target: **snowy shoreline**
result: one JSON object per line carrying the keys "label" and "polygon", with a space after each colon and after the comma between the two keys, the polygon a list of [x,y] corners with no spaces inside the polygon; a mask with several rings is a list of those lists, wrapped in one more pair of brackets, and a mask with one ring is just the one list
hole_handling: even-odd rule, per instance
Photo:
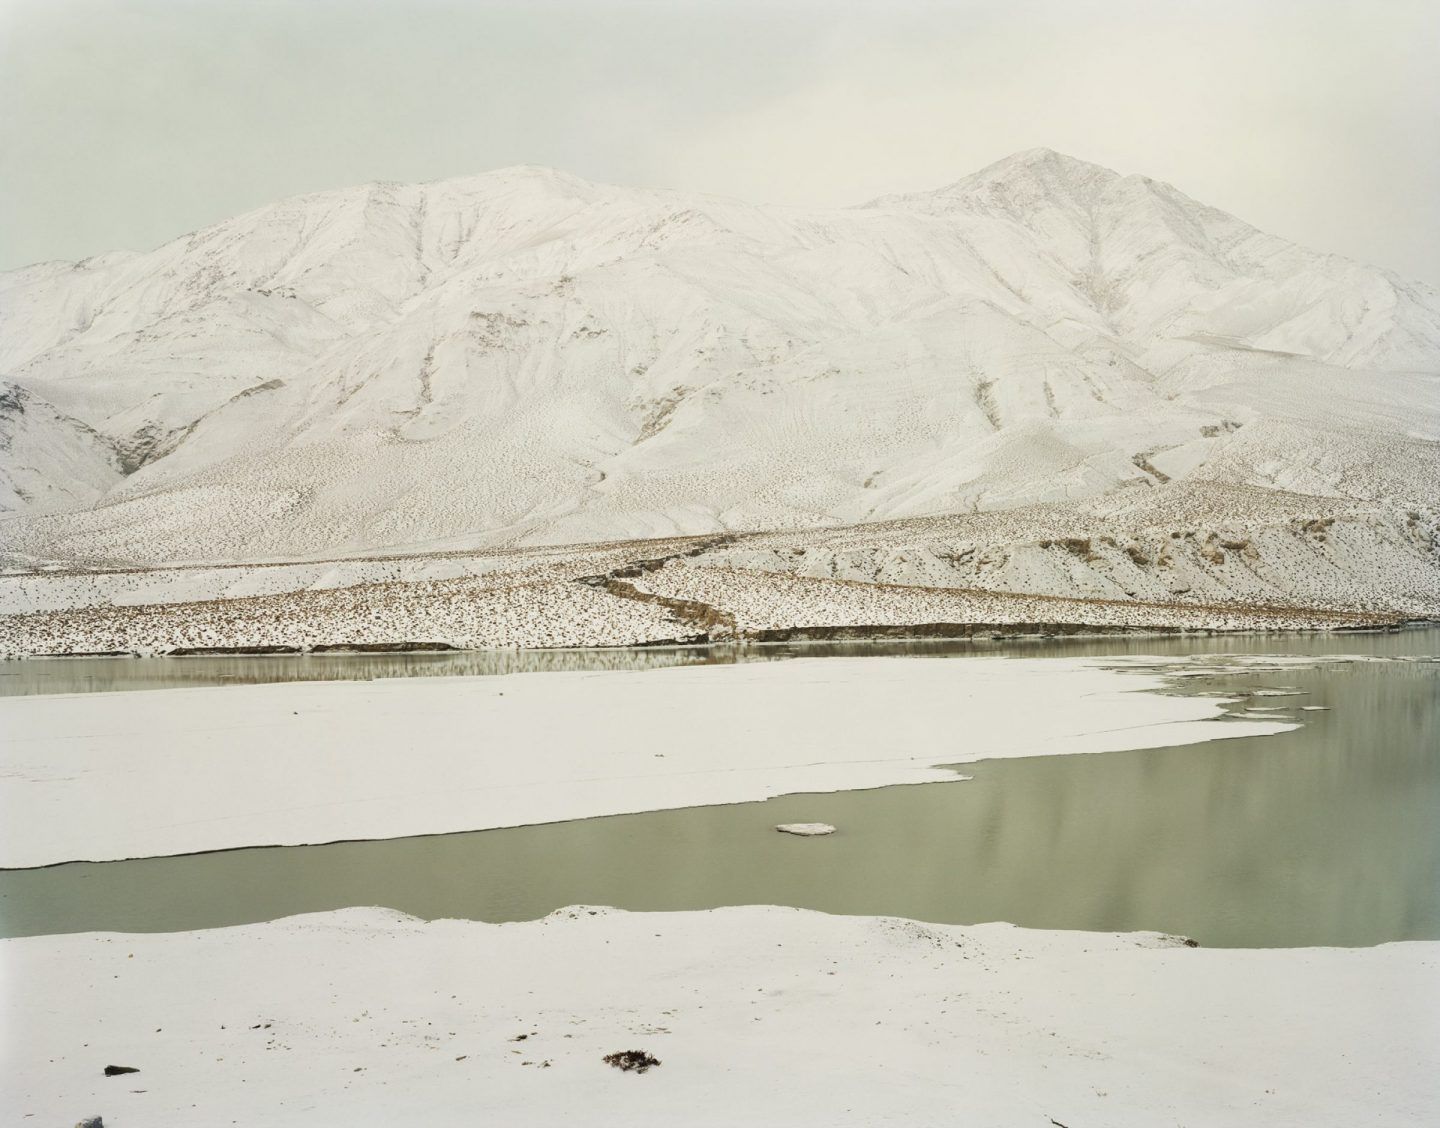
{"label": "snowy shoreline", "polygon": [[822,658],[740,665],[345,682],[317,682],[0,698],[0,727],[8,734],[0,752],[0,867],[23,868],[76,860],[111,860],[260,845],[291,845],[496,828],[602,815],[960,778],[944,765],[1004,757],[1125,750],[1286,731],[1294,725],[1272,720],[1225,721],[1224,700],[1165,694],[1166,676],[1095,659]]}
{"label": "snowy shoreline", "polygon": [[1293,637],[1314,635],[1385,634],[1411,629],[1440,626],[1438,619],[1380,619],[1344,624],[1275,626],[1248,625],[1183,627],[1115,626],[1056,622],[865,624],[819,627],[779,628],[733,638],[712,639],[705,637],[593,645],[503,646],[462,647],[414,640],[303,645],[223,645],[135,650],[72,650],[11,654],[0,651],[0,661],[24,661],[159,658],[245,658],[360,657],[364,656],[603,653],[642,653],[652,650],[682,651],[726,647],[745,649],[775,645],[883,642],[1089,642],[1120,637],[1136,640],[1167,640],[1222,637],[1230,635]]}
{"label": "snowy shoreline", "polygon": [[587,648],[911,635],[929,637],[1379,629],[1440,617],[1440,572],[1409,526],[1392,531],[1379,553],[1366,515],[1299,497],[1207,525],[1214,497],[1182,510],[1147,513],[1145,535],[1131,538],[1123,522],[1043,511],[932,518],[812,530],[715,534],[547,547],[442,549],[430,543],[381,555],[257,563],[188,563],[163,566],[41,566],[0,573],[0,656],[270,652],[428,648],[460,650]]}
{"label": "snowy shoreline", "polygon": [[[3,1104],[16,1114],[54,1125],[102,1114],[107,1125],[260,1124],[469,1125],[474,1123],[692,1125],[1062,1124],[1077,1128],[1175,1123],[1306,1128],[1421,1124],[1439,1103],[1440,943],[1397,943],[1362,949],[1193,950],[1172,936],[1018,930],[1010,925],[944,926],[754,906],[695,912],[644,914],[575,906],[527,923],[422,922],[385,909],[353,909],[204,932],[149,935],[89,934],[5,941]],[[661,1062],[641,1077],[608,1067],[603,1056],[633,1048]],[[131,1066],[138,1073],[105,1078],[108,1064]]]}
{"label": "snowy shoreline", "polygon": [[355,582],[257,594],[216,595],[201,580],[160,589],[148,586],[154,574],[93,574],[77,577],[0,577],[0,658],[231,653],[308,653],[338,651],[620,648],[700,644],[899,638],[997,638],[1294,631],[1390,630],[1440,614],[1440,603],[1395,609],[1361,606],[1309,607],[1247,603],[1149,602],[890,584],[669,564],[634,580],[590,584],[580,573],[596,562],[576,559],[562,567],[524,568],[514,574]]}
{"label": "snowy shoreline", "polygon": [[[1,1104],[41,1124],[102,1115],[107,1126],[223,1123],[456,1126],[487,1120],[532,1125],[1037,1125],[1149,1127],[1157,1123],[1401,1128],[1440,1107],[1440,941],[1389,943],[1370,948],[1194,949],[1175,936],[942,925],[755,905],[687,912],[637,913],[577,905],[528,922],[421,921],[387,908],[353,908],[191,933],[50,935],[0,941]],[[1104,658],[817,658],[742,665],[170,689],[0,699],[0,863],[7,866],[301,841],[466,829],[776,794],[961,777],[937,765],[1008,756],[1105,752],[1287,731],[1294,724],[1222,717],[1231,699],[1164,692],[1216,663],[1135,656]],[[636,1049],[659,1059],[642,1077],[609,1067],[604,1056]],[[1217,655],[1218,662],[1274,671],[1315,659]],[[107,1078],[110,1064],[139,1071]]]}

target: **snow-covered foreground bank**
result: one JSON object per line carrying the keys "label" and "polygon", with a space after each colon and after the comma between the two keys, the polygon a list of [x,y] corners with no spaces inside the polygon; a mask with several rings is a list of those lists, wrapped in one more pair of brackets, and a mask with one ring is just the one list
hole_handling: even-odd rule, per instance
{"label": "snow-covered foreground bank", "polygon": [[944,765],[990,758],[1124,750],[1284,731],[1294,726],[1278,721],[1215,721],[1226,709],[1219,699],[1162,695],[1165,679],[1150,671],[1110,669],[1096,660],[824,658],[725,666],[356,682],[283,684],[0,699],[0,866],[13,867],[172,854],[252,845],[309,843],[482,829],[602,815],[956,778]]}
{"label": "snow-covered foreground bank", "polygon": [[[837,917],[771,906],[635,915],[575,907],[520,925],[415,920],[381,909],[354,909],[218,931],[145,936],[90,934],[3,942],[5,1062],[0,1091],[16,1123],[63,1124],[100,1114],[108,1127],[214,1124],[315,1125],[895,1125],[1238,1126],[1408,1126],[1427,1123],[1440,1103],[1440,943],[1401,943],[1365,949],[1200,950],[1151,934],[1113,935],[925,925],[887,918]],[[606,1066],[603,1055],[642,1049],[662,1062],[641,1076]],[[112,1063],[140,1071],[108,1079],[101,1071]]]}

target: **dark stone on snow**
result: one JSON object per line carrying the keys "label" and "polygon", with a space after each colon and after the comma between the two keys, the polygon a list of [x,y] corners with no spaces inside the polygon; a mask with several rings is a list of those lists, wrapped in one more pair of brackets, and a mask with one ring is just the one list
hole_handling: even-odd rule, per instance
{"label": "dark stone on snow", "polygon": [[660,1061],[645,1051],[630,1050],[613,1053],[605,1056],[603,1060],[608,1064],[625,1071],[633,1071],[643,1074],[651,1067],[661,1065]]}

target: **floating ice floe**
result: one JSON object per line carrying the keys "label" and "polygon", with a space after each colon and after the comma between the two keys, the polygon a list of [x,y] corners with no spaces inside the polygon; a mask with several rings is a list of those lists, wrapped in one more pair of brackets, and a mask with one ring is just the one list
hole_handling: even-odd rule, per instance
{"label": "floating ice floe", "polygon": [[[70,861],[173,855],[203,850],[468,831],[653,810],[959,779],[949,765],[983,759],[1142,749],[1288,731],[1295,724],[1271,713],[1215,723],[1228,709],[1223,701],[1171,695],[1163,677],[1107,670],[1083,658],[826,658],[659,669],[212,687],[60,696],[0,697],[0,866],[27,867]],[[672,755],[673,737],[695,718],[723,714],[758,719],[743,740],[729,724],[691,726],[683,756]],[[916,744],[894,741],[894,717],[904,717],[911,731],[945,732],[963,714],[966,736]],[[451,739],[456,731],[485,734],[482,743]],[[178,819],[174,811],[203,812],[204,817]],[[204,772],[194,769],[203,746]]]}

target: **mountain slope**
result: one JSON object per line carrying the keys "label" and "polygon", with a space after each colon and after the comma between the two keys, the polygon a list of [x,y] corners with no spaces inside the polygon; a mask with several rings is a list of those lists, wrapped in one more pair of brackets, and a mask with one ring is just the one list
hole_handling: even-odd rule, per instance
{"label": "mountain slope", "polygon": [[0,383],[0,514],[22,510],[41,512],[81,508],[93,504],[121,480],[122,469],[116,450],[103,436],[17,385]]}
{"label": "mountain slope", "polygon": [[292,558],[420,545],[505,546],[818,526],[1094,502],[1206,483],[1212,499],[1231,487],[1363,501],[1407,511],[1440,495],[1440,296],[1431,288],[1275,239],[1158,183],[1040,150],[1019,154],[936,192],[888,197],[859,208],[817,213],[598,184],[523,167],[428,185],[375,185],[290,199],[191,235],[152,252],[33,267],[0,277],[0,374],[106,437],[129,474],[74,493],[74,511],[7,518],[2,537],[17,559],[147,562]]}

